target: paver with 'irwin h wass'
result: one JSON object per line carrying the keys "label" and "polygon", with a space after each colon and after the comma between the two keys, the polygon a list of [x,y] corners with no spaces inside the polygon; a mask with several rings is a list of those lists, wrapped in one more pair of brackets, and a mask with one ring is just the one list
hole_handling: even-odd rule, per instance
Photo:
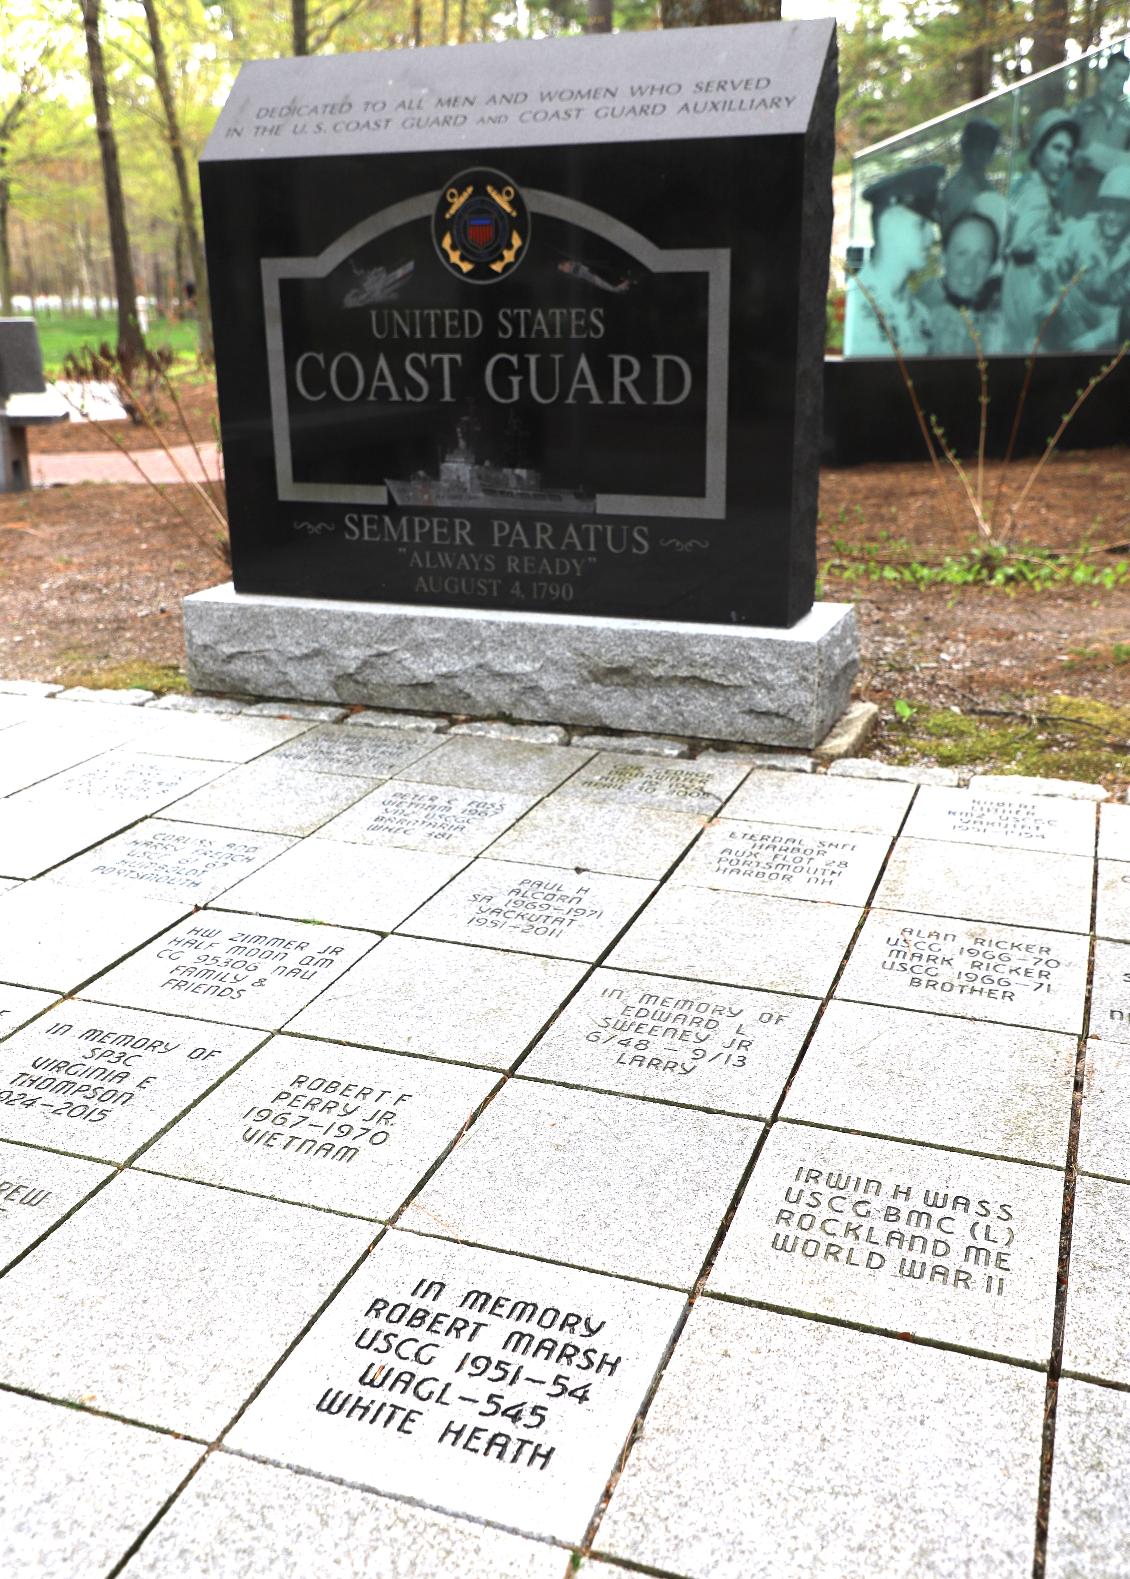
{"label": "paver with 'irwin h wass'", "polygon": [[112,1170],[99,1163],[0,1141],[0,1270],[22,1252],[110,1175]]}
{"label": "paver with 'irwin h wass'", "polygon": [[1064,1176],[1057,1171],[781,1122],[769,1134],[707,1283],[709,1291],[1044,1365],[1050,1357]]}
{"label": "paver with 'irwin h wass'", "polygon": [[1079,1034],[1082,1030],[1089,946],[1086,936],[874,909],[865,922],[835,993],[841,998]]}
{"label": "paver with 'irwin h wass'", "polygon": [[594,1510],[684,1305],[681,1295],[615,1279],[392,1231],[351,1278],[228,1436],[232,1448],[540,1535],[578,1541]]}
{"label": "paver with 'irwin h wass'", "polygon": [[313,926],[211,910],[192,917],[91,985],[86,995],[97,1001],[183,1014],[238,1025],[278,1029],[373,946],[373,935],[331,927]]}
{"label": "paver with 'irwin h wass'", "polygon": [[365,1217],[382,1218],[391,1214],[463,1127],[497,1082],[495,1073],[286,1036],[275,1038],[149,1149],[139,1165],[147,1169]]}
{"label": "paver with 'irwin h wass'", "polygon": [[581,963],[398,935],[386,938],[286,1026],[289,1032],[503,1069],[509,1067],[543,1028],[585,971]]}
{"label": "paver with 'irwin h wass'", "polygon": [[593,960],[605,949],[654,890],[653,881],[594,873],[575,874],[558,868],[480,859],[460,873],[444,890],[403,923],[402,930],[408,934],[461,943],[474,943],[559,958]]}
{"label": "paver with 'irwin h wass'", "polygon": [[262,1032],[71,999],[0,1045],[0,1134],[13,1140],[119,1163],[123,1162],[263,1040]]}
{"label": "paver with 'irwin h wass'", "polygon": [[670,1102],[761,1117],[771,1114],[818,1008],[816,1000],[723,987],[714,984],[600,968],[547,1030],[520,1067],[522,1076],[666,1100]]}

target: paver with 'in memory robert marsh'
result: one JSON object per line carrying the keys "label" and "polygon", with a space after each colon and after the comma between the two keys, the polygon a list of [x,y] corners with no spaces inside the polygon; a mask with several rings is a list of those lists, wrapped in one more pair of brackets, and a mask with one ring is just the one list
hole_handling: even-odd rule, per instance
{"label": "paver with 'in memory robert marsh'", "polygon": [[866,920],[836,991],[836,997],[1079,1034],[1082,1028],[1089,946],[1087,936],[1003,926],[993,922],[969,922],[877,909]]}
{"label": "paver with 'in memory robert marsh'", "polygon": [[1050,1356],[1064,1176],[1058,1171],[779,1122],[770,1133],[709,1278],[706,1290],[1044,1365]]}
{"label": "paver with 'in memory robert marsh'", "polygon": [[352,1277],[227,1437],[238,1450],[545,1536],[579,1541],[603,1490],[684,1304],[681,1294],[393,1230]]}

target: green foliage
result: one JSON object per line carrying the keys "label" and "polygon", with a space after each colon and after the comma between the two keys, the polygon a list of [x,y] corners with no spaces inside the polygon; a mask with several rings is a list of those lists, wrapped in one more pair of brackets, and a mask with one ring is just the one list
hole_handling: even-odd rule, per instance
{"label": "green foliage", "polygon": [[1122,781],[1130,772],[1130,708],[1112,706],[1089,699],[1058,695],[1036,701],[1030,716],[1021,711],[988,716],[952,708],[937,709],[915,708],[884,729],[882,740],[885,755],[902,765],[925,761],[988,772],[1003,772],[1093,781]]}
{"label": "green foliage", "polygon": [[[863,544],[856,557],[836,557],[822,568],[822,582],[880,581],[918,586],[980,586],[1013,590],[1023,586],[1037,591],[1080,585],[1107,591],[1130,583],[1130,562],[1124,559],[1104,563],[1086,548],[1064,554],[1032,546],[1014,551],[977,549],[946,556],[935,564],[915,559],[893,561],[887,557],[892,548],[908,546],[896,539],[885,543]],[[842,552],[842,544],[833,538],[833,547]]]}

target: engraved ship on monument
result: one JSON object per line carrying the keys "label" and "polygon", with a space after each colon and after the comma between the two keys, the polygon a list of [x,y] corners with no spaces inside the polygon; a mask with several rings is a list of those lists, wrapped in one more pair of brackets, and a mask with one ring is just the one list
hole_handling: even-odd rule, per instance
{"label": "engraved ship on monument", "polygon": [[457,506],[486,509],[538,508],[545,510],[591,512],[595,506],[595,496],[577,490],[543,487],[541,472],[529,467],[499,465],[479,461],[468,443],[465,429],[460,426],[454,446],[441,459],[438,477],[431,477],[421,471],[408,480],[386,479],[386,487],[397,506]]}

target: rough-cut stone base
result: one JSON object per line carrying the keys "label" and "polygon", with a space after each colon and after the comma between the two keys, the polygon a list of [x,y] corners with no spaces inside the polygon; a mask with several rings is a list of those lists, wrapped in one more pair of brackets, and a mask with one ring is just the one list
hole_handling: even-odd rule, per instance
{"label": "rough-cut stone base", "polygon": [[809,748],[821,741],[845,709],[858,665],[858,630],[853,606],[818,602],[804,619],[787,629],[486,611],[239,594],[229,584],[192,595],[184,601],[188,675],[196,689],[405,709],[506,717]]}

